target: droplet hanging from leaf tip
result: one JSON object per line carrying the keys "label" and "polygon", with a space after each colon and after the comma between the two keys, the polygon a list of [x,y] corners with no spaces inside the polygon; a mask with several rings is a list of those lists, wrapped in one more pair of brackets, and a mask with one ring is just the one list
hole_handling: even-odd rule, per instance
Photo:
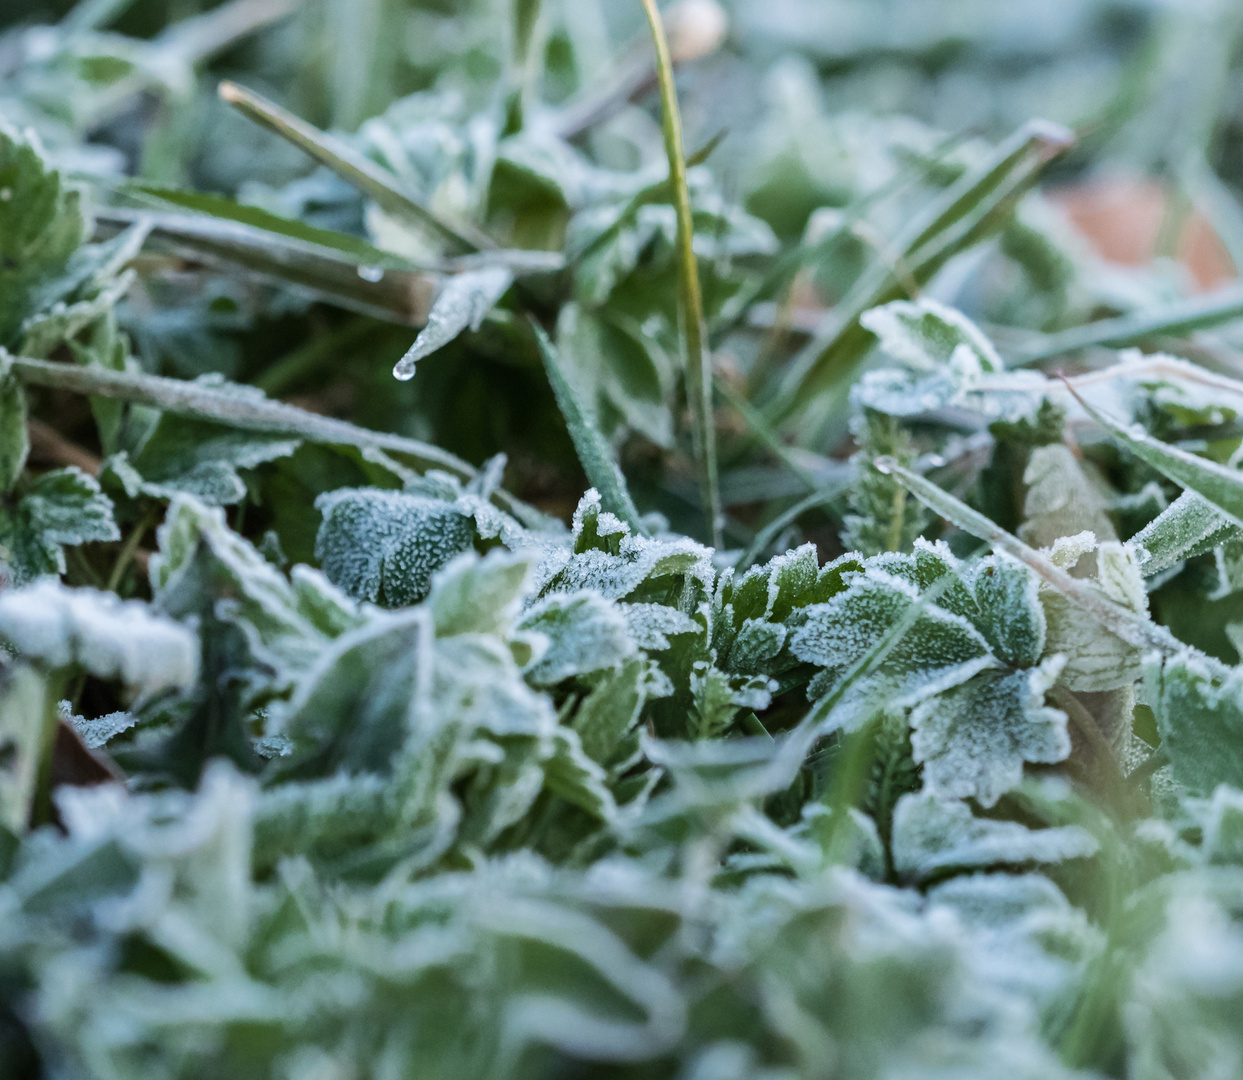
{"label": "droplet hanging from leaf tip", "polygon": [[408,381],[413,378],[416,370],[417,362],[416,360],[407,355],[397,362],[394,367],[392,373],[395,378],[400,381]]}

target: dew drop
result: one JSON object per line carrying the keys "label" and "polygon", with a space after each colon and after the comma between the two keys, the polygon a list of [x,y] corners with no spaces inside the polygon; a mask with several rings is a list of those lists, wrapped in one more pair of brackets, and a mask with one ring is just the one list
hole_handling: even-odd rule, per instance
{"label": "dew drop", "polygon": [[416,364],[403,358],[394,367],[392,373],[395,378],[400,381],[408,381],[413,378],[416,368]]}
{"label": "dew drop", "polygon": [[383,268],[374,266],[359,266],[357,271],[358,275],[361,279],[370,283],[377,283],[383,280],[385,272]]}
{"label": "dew drop", "polygon": [[13,191],[11,187],[0,188],[0,202],[10,202],[13,196]]}

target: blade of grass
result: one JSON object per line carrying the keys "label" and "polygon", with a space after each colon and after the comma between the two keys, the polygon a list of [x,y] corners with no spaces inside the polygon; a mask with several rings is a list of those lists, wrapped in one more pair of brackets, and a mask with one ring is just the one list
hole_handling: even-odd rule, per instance
{"label": "blade of grass", "polygon": [[1009,366],[1016,367],[1034,365],[1056,357],[1094,347],[1120,347],[1137,343],[1156,336],[1179,336],[1243,318],[1243,286],[1232,286],[1206,296],[1182,300],[1150,310],[1099,321],[1050,335],[1032,346],[1021,350],[1011,360]]}
{"label": "blade of grass", "polygon": [[542,328],[532,320],[531,324],[535,334],[550,384],[589,483],[599,491],[604,508],[626,523],[638,534],[646,535],[624,477],[599,429],[592,412],[566,377],[559,352]]}
{"label": "blade of grass", "polygon": [[[14,356],[0,349],[0,358],[8,358],[12,374],[24,383],[151,406],[171,413],[204,419],[242,429],[294,435],[311,442],[344,445],[383,451],[409,460],[417,467],[441,469],[463,480],[473,480],[479,473],[471,464],[434,445],[391,433],[373,431],[339,419],[318,415],[285,403],[237,393],[237,388],[225,388],[165,377]],[[538,527],[544,517],[501,490],[494,495],[498,505],[529,526]]]}
{"label": "blade of grass", "polygon": [[121,209],[107,209],[96,212],[96,221],[104,227],[126,227],[137,222],[151,225],[148,247],[195,261],[224,261],[238,265],[270,281],[301,287],[322,298],[346,308],[390,322],[414,326],[423,325],[439,285],[439,275],[360,261],[359,254],[271,231],[245,223],[198,214],[163,214]]}
{"label": "blade of grass", "polygon": [[227,80],[218,87],[219,96],[248,118],[281,136],[336,173],[370,198],[386,212],[430,230],[460,253],[484,250],[496,246],[485,234],[465,223],[448,223],[401,188],[395,176],[336,137],[322,131],[259,95]]}
{"label": "blade of grass", "polygon": [[1067,380],[1069,391],[1091,417],[1110,432],[1117,441],[1146,463],[1181,487],[1195,492],[1211,503],[1236,525],[1243,528],[1243,473],[1162,442],[1149,435],[1139,426],[1130,427],[1101,412],[1087,402]]}
{"label": "blade of grass", "polygon": [[687,177],[687,168],[680,112],[677,99],[672,60],[664,26],[655,0],[641,0],[650,28],[656,53],[658,80],[662,105],[662,128],[677,219],[679,302],[686,353],[686,390],[691,407],[695,450],[699,465],[702,495],[713,545],[720,548],[722,527],[713,409],[711,360],[706,351],[707,338],[697,261],[693,246],[694,228]]}

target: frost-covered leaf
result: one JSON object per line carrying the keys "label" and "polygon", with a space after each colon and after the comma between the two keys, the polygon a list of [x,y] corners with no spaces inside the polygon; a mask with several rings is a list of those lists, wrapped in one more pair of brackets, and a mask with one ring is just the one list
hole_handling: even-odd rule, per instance
{"label": "frost-covered leaf", "polygon": [[63,547],[120,540],[120,532],[113,518],[113,505],[94,478],[74,466],[41,474],[12,505],[0,507],[0,558],[9,565],[13,583],[21,585],[45,574],[63,574],[65,570]]}
{"label": "frost-covered leaf", "polygon": [[930,793],[904,795],[898,802],[893,820],[893,855],[896,872],[906,881],[924,881],[954,871],[1030,864],[1045,864],[1092,856],[1097,851],[1097,841],[1079,825],[1032,830],[1018,823],[974,817],[966,802],[943,800]]}
{"label": "frost-covered leaf", "polygon": [[1067,659],[1059,680],[1072,690],[1092,692],[1110,690],[1132,685],[1140,676],[1143,653],[1084,614],[1081,608],[1062,594],[1050,588],[1042,588],[1040,595],[1047,622],[1046,650],[1050,653],[1063,655]]}
{"label": "frost-covered leaf", "polygon": [[687,633],[700,633],[703,627],[689,616],[675,608],[660,603],[626,603],[621,608],[633,641],[642,649],[659,652],[671,648],[670,635],[676,636]]}
{"label": "frost-covered leaf", "polygon": [[[958,684],[996,663],[980,633],[964,618],[931,605],[923,610],[872,676],[853,688],[839,708],[848,729],[867,718],[850,710],[849,703],[869,696],[889,706],[911,705]],[[799,658],[824,669],[812,682],[809,693],[817,697],[830,691],[850,668],[876,646],[919,598],[919,591],[906,581],[873,568],[851,582],[847,590],[827,603],[809,607],[805,624],[793,635],[792,650]]]}
{"label": "frost-covered leaf", "polygon": [[415,495],[374,489],[342,489],[321,495],[314,504],[324,518],[316,538],[316,555],[329,579],[355,598],[377,601],[389,607],[401,607],[422,599],[428,592],[433,574],[456,555],[470,548],[475,535],[471,520],[446,502]]}
{"label": "frost-covered leaf", "polygon": [[431,610],[437,636],[446,637],[469,633],[505,634],[509,631],[531,586],[532,560],[528,554],[493,550],[481,559],[469,554],[458,556],[433,577],[427,606]]}
{"label": "frost-covered leaf", "polygon": [[730,728],[740,708],[761,711],[769,706],[772,694],[778,688],[775,681],[763,675],[742,676],[727,674],[705,660],[694,663],[690,677],[690,688],[695,716],[694,729],[699,738],[717,737]]}
{"label": "frost-covered leaf", "polygon": [[29,821],[31,805],[51,744],[52,727],[49,723],[46,680],[27,664],[16,664],[0,672],[0,824],[17,835],[24,832]]}
{"label": "frost-covered leaf", "polygon": [[1243,866],[1243,791],[1224,783],[1218,785],[1207,800],[1188,800],[1188,808],[1201,824],[1202,833],[1201,852],[1210,863],[1239,866]]}
{"label": "frost-covered leaf", "polygon": [[1055,656],[1034,670],[1009,673],[985,671],[965,683],[918,704],[911,714],[913,760],[924,765],[924,789],[940,798],[973,798],[987,808],[1022,780],[1023,762],[1052,763],[1066,759],[1071,749],[1065,713],[1045,705],[1044,694],[1055,682],[1062,661]]}
{"label": "frost-covered leaf", "polygon": [[90,589],[69,589],[52,580],[42,580],[25,588],[0,592],[0,634],[22,654],[55,670],[75,665],[100,678],[117,678],[144,697],[166,689],[186,689],[196,682],[199,664],[199,639],[190,629],[152,611],[148,605],[137,601],[122,601],[113,594]]}
{"label": "frost-covered leaf", "polygon": [[502,266],[489,266],[458,273],[447,278],[429,313],[426,327],[420,332],[414,343],[394,367],[393,374],[398,380],[407,380],[413,377],[418,361],[446,345],[467,329],[478,330],[484,318],[514,282],[512,270]]}
{"label": "frost-covered leaf", "polygon": [[109,741],[119,735],[134,728],[139,722],[139,718],[131,712],[118,711],[90,719],[73,714],[67,702],[61,702],[60,718],[71,726],[87,748],[94,749],[106,746]]}
{"label": "frost-covered leaf", "polygon": [[592,489],[581,501],[574,517],[574,549],[550,575],[543,588],[544,592],[572,592],[585,589],[597,591],[607,599],[647,599],[642,593],[645,586],[653,588],[662,583],[667,586],[670,579],[681,577],[700,583],[707,594],[716,580],[708,549],[688,539],[652,539],[631,535],[628,527],[612,514],[602,510],[599,494]]}
{"label": "frost-covered leaf", "polygon": [[0,120],[0,191],[6,194],[0,201],[0,344],[8,344],[36,304],[38,289],[64,269],[72,254],[84,240],[85,227],[77,194],[66,188],[59,173],[49,168],[34,132],[20,134],[6,122]]}
{"label": "frost-covered leaf", "polygon": [[525,672],[527,679],[537,686],[551,686],[571,677],[616,667],[635,653],[636,646],[631,637],[627,620],[619,605],[606,601],[596,593],[583,592],[575,594],[553,594],[538,602],[524,614],[518,625],[518,631],[542,635],[547,641],[547,645]]}
{"label": "frost-covered leaf", "polygon": [[1218,546],[1243,538],[1243,530],[1205,498],[1193,491],[1184,492],[1152,522],[1127,542],[1135,551],[1144,574],[1151,577],[1183,560],[1207,552]]}
{"label": "frost-covered leaf", "polygon": [[1099,540],[1115,540],[1117,535],[1107,514],[1104,496],[1084,467],[1067,446],[1059,443],[1033,449],[1023,478],[1027,491],[1024,507],[1024,521],[1019,530],[1019,537],[1034,547],[1052,547],[1057,539],[1089,531]]}
{"label": "frost-covered leaf", "polygon": [[596,762],[607,763],[623,740],[638,724],[643,707],[649,699],[666,696],[673,691],[656,666],[649,661],[637,656],[629,659],[619,668],[598,675],[592,689],[584,698],[570,724],[578,732],[584,752]]}
{"label": "frost-covered leaf", "polygon": [[[292,454],[303,444],[300,438],[255,432],[186,417],[164,414],[131,463],[143,480],[141,491],[151,497],[168,499],[179,493],[189,494],[210,505],[233,505],[246,497],[246,485],[237,470],[248,469]],[[213,387],[227,386],[240,396],[264,398],[261,393],[224,383],[218,378],[205,377],[198,382]]]}
{"label": "frost-covered leaf", "polygon": [[1143,673],[1146,698],[1156,717],[1162,748],[1170,758],[1174,778],[1192,795],[1207,796],[1221,783],[1243,789],[1243,670],[1227,669],[1203,656],[1189,652],[1164,659],[1154,656],[1146,660]]}
{"label": "frost-covered leaf", "polygon": [[889,355],[919,370],[934,371],[944,368],[960,349],[966,349],[981,372],[996,373],[1003,369],[1002,361],[989,340],[973,323],[959,312],[929,299],[922,299],[916,302],[898,301],[865,312],[860,318],[861,324],[879,338],[881,346]]}

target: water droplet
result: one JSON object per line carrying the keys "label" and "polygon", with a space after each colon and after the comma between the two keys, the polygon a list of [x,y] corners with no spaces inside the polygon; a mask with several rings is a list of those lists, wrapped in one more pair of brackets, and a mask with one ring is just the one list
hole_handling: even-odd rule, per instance
{"label": "water droplet", "polygon": [[359,266],[357,272],[359,277],[363,280],[372,283],[379,283],[383,278],[385,272],[383,268],[374,266]]}
{"label": "water droplet", "polygon": [[404,358],[394,366],[392,374],[398,381],[408,381],[413,378],[417,365],[413,362],[408,362]]}
{"label": "water droplet", "polygon": [[0,202],[9,202],[13,196],[13,191],[11,187],[0,188]]}

